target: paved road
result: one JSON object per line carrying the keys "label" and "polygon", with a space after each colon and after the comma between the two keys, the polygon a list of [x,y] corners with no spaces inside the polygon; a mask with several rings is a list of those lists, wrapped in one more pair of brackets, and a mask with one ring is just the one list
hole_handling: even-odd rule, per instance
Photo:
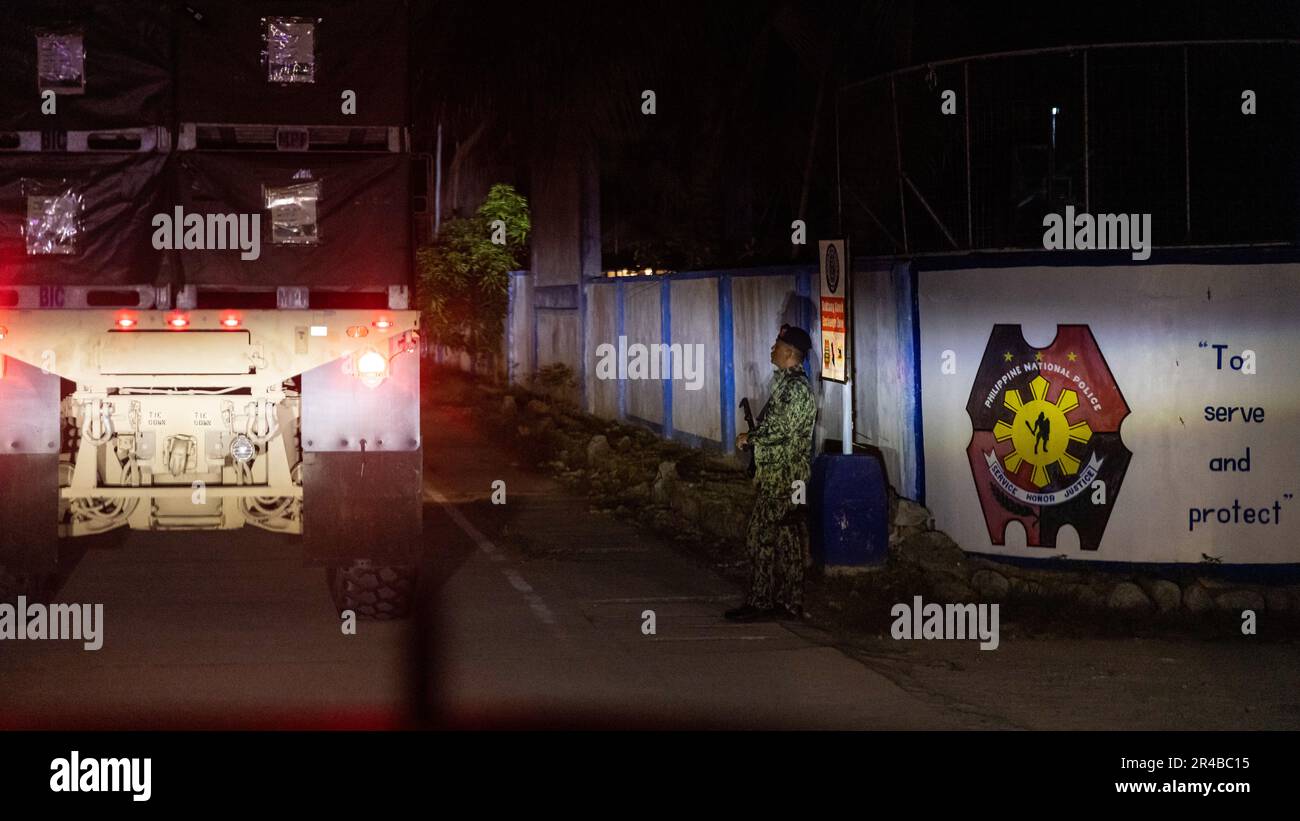
{"label": "paved road", "polygon": [[[125,533],[113,547],[97,546],[85,551],[56,598],[105,605],[103,649],[88,653],[76,642],[5,641],[0,647],[0,723],[9,726],[316,726],[396,726],[420,704],[432,705],[424,716],[458,725],[923,728],[995,726],[985,719],[923,701],[830,645],[826,636],[802,625],[725,623],[717,614],[736,600],[735,585],[628,525],[588,511],[585,502],[509,463],[512,457],[476,433],[467,408],[434,408],[428,430],[426,580],[437,609],[415,623],[361,623],[358,636],[343,636],[320,570],[304,567],[293,541],[257,531],[187,534]],[[506,481],[506,505],[490,504],[492,481]],[[645,611],[655,612],[655,634],[644,633]]]}
{"label": "paved road", "polygon": [[[727,624],[718,614],[739,596],[735,586],[666,543],[599,513],[552,481],[511,464],[515,457],[477,432],[470,408],[446,404],[426,411],[426,584],[432,611],[408,623],[361,622],[358,636],[343,636],[319,569],[304,567],[293,541],[252,530],[229,535],[124,533],[115,546],[94,545],[80,558],[58,595],[59,601],[103,603],[106,642],[96,653],[69,642],[0,642],[0,726],[207,726],[211,727],[400,726],[414,716],[456,726],[633,726],[868,728],[1276,728],[1300,726],[1300,645],[1281,643],[1074,639],[1007,640],[989,654],[959,642],[896,642],[864,636],[843,646],[804,624]],[[506,481],[506,505],[490,503],[493,481]],[[642,632],[645,611],[655,612],[655,634]]]}

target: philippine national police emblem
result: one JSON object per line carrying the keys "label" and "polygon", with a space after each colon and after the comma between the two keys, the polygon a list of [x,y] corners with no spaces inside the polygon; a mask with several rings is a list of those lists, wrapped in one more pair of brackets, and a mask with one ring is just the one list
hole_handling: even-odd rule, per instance
{"label": "philippine national police emblem", "polygon": [[827,287],[831,294],[837,293],[840,276],[840,268],[836,246],[833,244],[826,245],[825,262],[825,271]]}
{"label": "philippine national police emblem", "polygon": [[1055,340],[1046,348],[1034,348],[1024,340],[1020,325],[994,325],[966,408],[974,429],[967,453],[992,544],[1004,546],[1006,526],[1014,519],[1024,526],[1028,546],[1055,548],[1058,530],[1065,524],[1075,527],[1083,550],[1098,550],[1132,454],[1121,440],[1120,425],[1130,411],[1088,326],[1060,324]]}

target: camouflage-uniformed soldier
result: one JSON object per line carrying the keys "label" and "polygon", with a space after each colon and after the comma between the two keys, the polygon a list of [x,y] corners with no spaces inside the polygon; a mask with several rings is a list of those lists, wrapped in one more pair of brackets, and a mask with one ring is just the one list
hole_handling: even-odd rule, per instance
{"label": "camouflage-uniformed soldier", "polygon": [[777,617],[798,617],[802,612],[806,506],[794,503],[795,482],[809,480],[813,430],[816,414],[816,403],[802,363],[812,344],[809,335],[802,329],[784,324],[770,354],[777,372],[770,397],[753,432],[737,436],[737,448],[753,447],[757,498],[747,534],[747,544],[751,566],[751,582],[744,606],[724,613],[728,620],[745,621]]}

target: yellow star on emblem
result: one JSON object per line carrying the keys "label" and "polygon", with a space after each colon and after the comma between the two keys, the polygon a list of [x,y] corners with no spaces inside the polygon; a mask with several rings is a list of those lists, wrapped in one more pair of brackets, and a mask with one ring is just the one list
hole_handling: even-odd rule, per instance
{"label": "yellow star on emblem", "polygon": [[1041,351],[1035,354],[1035,360],[1039,362],[1043,361],[1043,356]]}
{"label": "yellow star on emblem", "polygon": [[1073,362],[1077,361],[1078,355],[1073,352],[1069,352],[1067,355],[1068,361]]}
{"label": "yellow star on emblem", "polygon": [[1005,354],[1004,352],[1004,360],[1009,362],[1012,361],[1012,355],[1010,352],[1006,352]]}

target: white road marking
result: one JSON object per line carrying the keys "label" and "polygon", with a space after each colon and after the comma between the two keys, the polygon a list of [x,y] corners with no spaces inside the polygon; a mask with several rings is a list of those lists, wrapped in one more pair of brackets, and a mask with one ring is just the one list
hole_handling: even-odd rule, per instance
{"label": "white road marking", "polygon": [[[431,487],[426,487],[426,493],[433,501],[439,504],[457,526],[468,535],[478,548],[482,552],[495,562],[504,563],[507,559],[500,549],[478,529],[440,493]],[[554,629],[557,623],[554,614],[530,584],[514,568],[506,567],[500,570],[511,586],[523,595],[530,608],[541,621]],[[555,633],[558,638],[566,638],[561,631],[555,628]]]}
{"label": "white road marking", "polygon": [[706,603],[731,601],[737,599],[737,595],[719,595],[715,596],[667,596],[647,597],[613,598],[588,600],[588,604],[628,604],[651,603],[696,602],[702,602]]}
{"label": "white road marking", "polygon": [[566,554],[615,554],[624,553],[639,554],[651,552],[649,548],[639,547],[581,547],[579,548],[557,548],[543,552],[547,553]]}
{"label": "white road marking", "polygon": [[676,641],[725,641],[732,640],[736,641],[767,640],[771,636],[698,636],[676,637],[651,637],[649,641],[659,641],[663,642]]}
{"label": "white road marking", "polygon": [[532,593],[533,589],[517,572],[508,568],[502,571],[513,587],[520,592],[527,594]]}

